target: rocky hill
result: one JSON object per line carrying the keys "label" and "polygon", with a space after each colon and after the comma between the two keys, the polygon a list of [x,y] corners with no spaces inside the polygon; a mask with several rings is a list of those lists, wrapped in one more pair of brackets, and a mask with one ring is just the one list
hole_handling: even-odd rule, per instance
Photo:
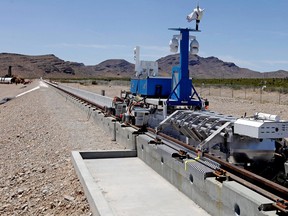
{"label": "rocky hill", "polygon": [[[60,59],[54,55],[44,55],[34,56],[6,53],[0,53],[0,76],[6,76],[9,66],[12,66],[12,74],[20,76],[24,78],[37,78],[41,77],[48,78],[82,78],[105,77],[130,77],[134,75],[134,64],[128,62],[122,59],[110,59],[93,66],[86,66],[82,63],[66,61]],[[233,63],[223,61],[215,57],[209,57],[205,58],[198,56],[193,56],[191,55],[189,59],[189,67],[190,75],[195,78],[263,78],[263,73],[262,73],[239,67]],[[158,60],[159,72],[161,76],[171,76],[171,71],[172,67],[179,64],[179,54],[172,55],[169,55]],[[288,77],[288,71],[278,71],[276,72],[269,72],[265,73],[265,77]]]}
{"label": "rocky hill", "polygon": [[[288,77],[288,71],[284,71],[270,72],[262,73],[244,68],[240,68],[235,64],[231,62],[225,62],[215,57],[211,57],[203,58],[204,57],[190,55],[189,60],[189,68],[190,76],[196,78],[263,78],[264,75],[267,78],[279,78]],[[179,64],[179,54],[173,54],[175,55],[170,55],[159,59],[158,62],[159,68],[162,74],[166,71],[171,71],[173,66]]]}
{"label": "rocky hill", "polygon": [[46,55],[32,56],[16,54],[4,53],[0,53],[0,76],[7,74],[7,68],[12,65],[12,74],[22,76],[20,77],[28,78],[51,77],[59,77],[74,76],[76,73],[76,71],[82,72],[82,68],[86,72],[86,68],[85,64],[72,62],[62,60],[58,58],[54,55]]}

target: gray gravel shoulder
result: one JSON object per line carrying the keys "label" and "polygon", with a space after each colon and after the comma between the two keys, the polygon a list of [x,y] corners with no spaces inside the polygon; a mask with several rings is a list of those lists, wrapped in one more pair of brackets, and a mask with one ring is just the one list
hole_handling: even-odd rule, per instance
{"label": "gray gravel shoulder", "polygon": [[12,100],[7,103],[0,105],[0,215],[90,215],[89,206],[74,170],[71,161],[71,151],[78,149],[120,149],[121,147],[116,143],[111,141],[108,135],[93,121],[88,119],[87,115],[77,107],[72,104],[51,88],[42,87],[39,89]]}

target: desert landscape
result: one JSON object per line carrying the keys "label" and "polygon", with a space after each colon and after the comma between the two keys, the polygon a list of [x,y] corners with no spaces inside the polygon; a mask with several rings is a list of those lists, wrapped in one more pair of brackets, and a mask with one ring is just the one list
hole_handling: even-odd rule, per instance
{"label": "desert landscape", "polygon": [[[74,105],[56,91],[39,80],[35,80],[29,85],[11,85],[4,84],[0,85],[0,100],[6,97],[14,97],[22,93],[39,86],[36,90],[15,98],[0,106],[0,203],[0,215],[91,215],[90,208],[71,162],[71,150],[122,149],[124,148],[110,139],[97,123],[90,119],[87,114]],[[253,91],[247,91],[246,99],[241,98],[235,91],[232,99],[230,89],[223,89],[220,96],[212,95],[211,90],[209,96],[208,90],[202,89],[202,96],[208,98],[210,102],[209,109],[221,113],[238,117],[242,116],[246,112],[248,117],[256,112],[262,112],[280,115],[282,119],[288,120],[288,106],[266,101],[253,100]],[[72,84],[64,84],[80,88],[100,94],[104,89],[106,96],[111,97],[120,94],[120,90],[130,90],[128,85],[116,85],[111,82],[106,84],[90,85]],[[275,98],[278,94],[265,92],[268,98]],[[260,97],[256,94],[255,98]]]}
{"label": "desert landscape", "polygon": [[[112,78],[117,79],[134,77],[135,71],[135,66],[134,62],[129,62],[124,59],[108,59],[95,65],[84,65],[83,63],[67,61],[63,60],[52,54],[42,55],[26,55],[11,53],[0,53],[0,77],[6,76],[9,66],[11,66],[12,74],[27,79],[33,79],[42,77],[46,79],[51,78],[73,79],[78,78]],[[214,56],[207,57],[203,57],[196,55],[189,55],[189,66],[190,76],[197,79],[218,78],[223,79],[234,78],[257,78],[262,79],[265,73],[265,78],[283,78],[288,77],[288,72],[283,70],[271,71],[264,73],[262,73],[245,68],[242,68],[231,62],[226,62]],[[159,75],[171,77],[172,67],[180,63],[179,54],[174,54],[165,56],[157,60]]]}

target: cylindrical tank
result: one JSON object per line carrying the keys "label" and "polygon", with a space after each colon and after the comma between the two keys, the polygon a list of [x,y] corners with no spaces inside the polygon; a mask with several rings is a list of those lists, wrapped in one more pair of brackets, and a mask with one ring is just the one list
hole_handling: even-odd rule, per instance
{"label": "cylindrical tank", "polygon": [[280,116],[276,115],[269,114],[265,113],[257,112],[258,113],[254,113],[256,114],[254,115],[256,119],[267,120],[274,121],[278,121],[276,122],[280,121]]}
{"label": "cylindrical tank", "polygon": [[134,54],[135,66],[135,70],[136,74],[134,75],[138,76],[140,73],[140,47],[138,46],[137,45],[134,49]]}
{"label": "cylindrical tank", "polygon": [[0,77],[0,83],[4,84],[2,83],[7,84],[11,84],[12,82],[12,78],[6,77]]}

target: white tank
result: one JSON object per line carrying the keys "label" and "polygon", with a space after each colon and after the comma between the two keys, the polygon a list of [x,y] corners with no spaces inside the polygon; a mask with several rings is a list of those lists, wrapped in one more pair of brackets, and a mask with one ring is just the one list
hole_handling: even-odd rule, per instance
{"label": "white tank", "polygon": [[12,78],[2,77],[0,77],[0,83],[8,84],[12,83]]}
{"label": "white tank", "polygon": [[254,114],[255,118],[263,120],[277,121],[276,122],[280,121],[280,116],[276,115],[269,114],[265,113],[258,112]]}
{"label": "white tank", "polygon": [[134,75],[139,76],[140,72],[141,74],[140,63],[140,48],[141,47],[137,46],[134,48],[134,52],[135,68],[135,72],[136,74]]}

